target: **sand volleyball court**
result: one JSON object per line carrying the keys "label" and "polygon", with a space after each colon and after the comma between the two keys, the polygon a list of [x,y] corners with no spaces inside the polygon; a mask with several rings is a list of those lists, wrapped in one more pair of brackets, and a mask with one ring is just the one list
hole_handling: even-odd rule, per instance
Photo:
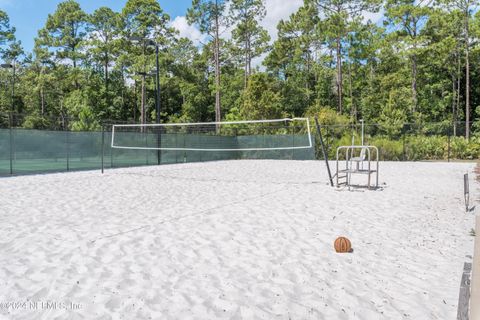
{"label": "sand volleyball court", "polygon": [[[324,164],[319,161],[273,161],[250,160],[200,163],[108,170],[103,176],[97,171],[0,178],[0,319],[452,319],[456,317],[458,297],[463,264],[473,252],[473,237],[468,234],[474,225],[474,213],[465,213],[463,198],[463,173],[473,172],[474,164],[450,163],[380,163],[380,191],[339,191],[329,186]],[[332,244],[337,236],[347,236],[351,241],[354,252],[346,254],[336,254]],[[478,186],[471,179],[472,200],[478,199]]]}

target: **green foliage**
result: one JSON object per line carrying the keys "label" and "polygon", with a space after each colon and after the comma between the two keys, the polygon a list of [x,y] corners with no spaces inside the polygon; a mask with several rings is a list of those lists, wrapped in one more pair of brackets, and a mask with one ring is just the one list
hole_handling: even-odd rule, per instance
{"label": "green foliage", "polygon": [[164,13],[158,2],[154,0],[128,0],[122,11],[123,24],[124,30],[129,37],[137,37],[141,39],[147,39],[152,37],[161,43],[165,42],[166,38],[164,35],[173,32],[167,25],[170,19],[168,15]]}
{"label": "green foliage", "polygon": [[[397,139],[392,139],[386,136],[366,136],[369,145],[375,145],[379,150],[380,156],[380,160],[393,161],[409,161],[432,160],[447,160],[449,156],[448,143],[448,136],[434,136],[410,135]],[[474,160],[480,158],[480,138],[474,138],[467,140],[462,137],[452,137],[450,141],[450,159],[469,160]],[[323,133],[329,145],[329,156],[331,159],[335,158],[336,148],[343,145],[352,145],[352,130],[344,130],[341,136],[331,140],[331,136],[335,134],[330,129],[327,136]],[[360,137],[355,132],[355,142],[360,141]]]}
{"label": "green foliage", "polygon": [[474,131],[480,134],[480,106],[477,106],[475,110],[476,117],[472,127]]}
{"label": "green foliage", "polygon": [[446,137],[429,136],[431,137],[419,136],[413,136],[408,138],[406,148],[406,153],[407,157],[406,160],[429,160],[446,159]]}
{"label": "green foliage", "polygon": [[403,126],[407,119],[405,108],[408,103],[407,93],[406,90],[392,90],[386,106],[382,111],[379,118],[379,123],[382,131],[390,137],[397,137],[400,133]]}
{"label": "green foliage", "polygon": [[221,21],[218,23],[224,23],[226,16],[225,11],[226,1],[222,0],[193,0],[192,3],[191,8],[188,9],[187,14],[187,18],[190,24],[198,24],[200,31],[208,34],[213,37],[218,27],[216,19]]}
{"label": "green foliage", "polygon": [[105,85],[105,89],[108,93],[108,72],[115,59],[118,57],[120,51],[119,42],[117,38],[120,34],[119,26],[121,22],[119,14],[107,7],[101,7],[95,11],[88,19],[89,23],[87,27],[89,34],[89,44],[91,48],[88,52],[92,60],[104,69]]}
{"label": "green foliage", "polygon": [[457,159],[475,160],[480,158],[480,137],[474,137],[468,140],[462,137],[453,137],[451,141],[451,150],[452,158]]}
{"label": "green foliage", "polygon": [[71,60],[74,67],[77,67],[77,61],[83,57],[83,55],[80,48],[86,34],[84,28],[87,20],[87,16],[78,3],[74,0],[67,0],[58,4],[56,12],[49,15],[44,29],[39,31],[39,43],[45,46],[57,48],[56,55],[58,60],[67,59]]}
{"label": "green foliage", "polygon": [[[322,134],[324,138],[324,142],[328,147],[328,152],[330,159],[335,158],[335,153],[338,146],[351,144],[351,135],[348,135],[348,132],[352,133],[349,126],[349,118],[339,114],[334,110],[327,107],[323,107],[318,104],[315,104],[308,108],[304,116],[310,119],[310,125],[312,129],[312,132],[316,132],[316,123],[313,121],[316,116],[322,129]],[[316,154],[321,155],[320,145],[318,142],[316,145]]]}
{"label": "green foliage", "polygon": [[330,108],[322,106],[318,104],[315,104],[307,109],[304,116],[310,118],[317,117],[321,125],[328,126],[335,126],[344,127],[349,124],[350,121],[348,117],[343,115],[339,115],[336,111]]}
{"label": "green foliage", "polygon": [[369,144],[376,146],[379,150],[381,160],[388,160],[397,161],[404,160],[404,145],[402,140],[392,140],[386,137],[379,136],[374,138],[369,139]]}
{"label": "green foliage", "polygon": [[263,0],[232,0],[230,3],[230,18],[233,23],[237,23],[235,28],[232,32],[232,36],[236,50],[235,54],[243,56],[243,60],[245,72],[245,88],[247,85],[248,77],[251,75],[251,64],[252,60],[260,56],[267,51],[270,37],[266,29],[260,26],[259,22],[265,17],[266,13]]}
{"label": "green foliage", "polygon": [[249,120],[272,119],[280,119],[285,117],[286,115],[282,108],[280,93],[276,89],[276,83],[274,78],[269,77],[265,74],[255,74],[249,79],[247,87],[243,93],[242,98],[243,103],[240,108],[240,113],[243,118]]}
{"label": "green foliage", "polygon": [[6,12],[0,10],[0,54],[4,54],[3,48],[2,48],[7,42],[12,41],[15,39],[15,28],[11,27],[9,18]]}
{"label": "green foliage", "polygon": [[97,131],[101,129],[101,126],[96,118],[94,114],[89,107],[83,106],[80,111],[78,115],[78,120],[74,121],[71,125],[71,130],[76,131]]}
{"label": "green foliage", "polygon": [[23,127],[27,129],[48,129],[52,125],[50,120],[38,114],[31,114],[25,117],[23,124]]}

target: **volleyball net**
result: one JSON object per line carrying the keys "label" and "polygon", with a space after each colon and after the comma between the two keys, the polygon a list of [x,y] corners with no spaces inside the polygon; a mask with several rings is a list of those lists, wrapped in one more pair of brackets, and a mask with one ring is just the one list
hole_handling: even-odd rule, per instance
{"label": "volleyball net", "polygon": [[304,149],[311,149],[313,145],[308,118],[286,118],[282,119],[247,121],[197,123],[136,124],[120,125],[114,125],[112,129],[111,146],[114,149],[141,150],[186,151],[213,152],[233,152],[270,151]]}

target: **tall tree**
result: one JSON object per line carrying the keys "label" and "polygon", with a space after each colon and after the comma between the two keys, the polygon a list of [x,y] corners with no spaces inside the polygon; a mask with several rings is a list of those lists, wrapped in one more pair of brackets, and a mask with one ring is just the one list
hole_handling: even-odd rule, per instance
{"label": "tall tree", "polygon": [[10,77],[11,79],[11,96],[10,94],[11,99],[9,104],[11,108],[7,108],[12,112],[17,113],[21,112],[18,105],[16,95],[16,86],[18,82],[17,80],[18,76],[19,62],[19,57],[24,54],[24,52],[20,41],[12,40],[9,45],[4,51],[2,55],[3,59],[9,62],[10,66],[11,64],[12,72]]}
{"label": "tall tree", "polygon": [[[457,123],[459,115],[460,98],[463,97],[461,84],[463,80],[462,72],[463,64],[462,54],[464,45],[463,30],[463,15],[458,10],[450,12],[438,8],[432,10],[429,18],[422,31],[424,37],[426,41],[426,67],[424,71],[428,77],[428,86],[433,87],[437,87],[441,86],[442,93],[439,97],[439,99],[435,99],[430,96],[428,100],[428,110],[431,116],[435,116],[439,117],[431,120],[437,121],[446,114],[451,113],[451,120],[453,124],[453,135],[457,136]],[[449,103],[449,106],[439,110],[439,107],[444,103]]]}
{"label": "tall tree", "polygon": [[46,23],[45,30],[47,33],[45,39],[47,45],[59,49],[56,53],[58,58],[71,60],[73,66],[75,69],[82,55],[80,51],[82,42],[85,38],[85,27],[87,16],[76,1],[72,0],[68,0],[59,4],[54,14],[49,15]]}
{"label": "tall tree", "polygon": [[374,0],[306,0],[306,4],[314,4],[318,6],[320,15],[324,15],[328,24],[328,31],[334,41],[334,49],[336,53],[336,65],[337,77],[336,82],[338,103],[337,110],[339,113],[343,113],[343,78],[342,63],[343,47],[342,47],[348,32],[349,23],[351,19],[357,17],[366,11],[376,12],[380,1]]}
{"label": "tall tree", "polygon": [[10,26],[9,19],[8,15],[0,9],[0,57],[9,62],[12,66],[11,83],[12,81],[11,92],[11,100],[8,104],[11,106],[8,109],[11,111],[17,111],[12,109],[15,108],[15,89],[17,66],[18,58],[25,53],[24,52],[20,41],[17,40],[15,36],[15,28]]}
{"label": "tall tree", "polygon": [[388,0],[386,4],[386,14],[387,20],[395,30],[394,35],[398,37],[398,41],[403,43],[404,49],[408,51],[409,59],[411,63],[411,69],[412,113],[416,113],[418,102],[418,90],[417,86],[418,70],[418,51],[421,27],[424,25],[429,13],[429,7],[418,5],[415,0]]}
{"label": "tall tree", "polygon": [[92,56],[94,61],[103,67],[104,81],[104,94],[106,107],[110,106],[109,79],[109,69],[118,55],[119,50],[118,39],[120,32],[119,28],[120,24],[120,15],[107,7],[101,7],[95,11],[89,18],[89,24],[86,29],[89,33],[90,44],[92,47],[89,51]]}
{"label": "tall tree", "polygon": [[74,0],[67,0],[59,4],[56,10],[53,14],[49,14],[45,27],[39,31],[37,42],[38,44],[47,48],[51,48],[55,50],[56,58],[62,61],[70,61],[74,69],[73,71],[75,88],[79,89],[78,73],[77,68],[79,61],[83,56],[81,48],[86,35],[85,28],[87,20],[87,16],[78,3]]}
{"label": "tall tree", "polygon": [[[278,38],[273,44],[272,49],[264,61],[267,70],[283,80],[283,102],[285,110],[290,113],[299,116],[303,114],[308,106],[310,106],[315,98],[319,98],[321,104],[324,106],[330,105],[330,91],[331,76],[324,73],[323,62],[319,54],[322,50],[321,45],[324,39],[319,31],[320,20],[318,16],[318,10],[316,6],[303,6],[287,20],[280,21],[277,27],[278,33]],[[322,86],[326,87],[326,94],[320,93]]]}
{"label": "tall tree", "polygon": [[133,72],[137,74],[141,74],[141,102],[140,106],[141,116],[141,123],[146,123],[146,117],[147,113],[146,106],[146,74],[150,73],[154,68],[155,62],[154,51],[152,51],[149,43],[151,39],[159,46],[165,46],[171,39],[173,35],[173,30],[169,27],[170,17],[164,13],[157,0],[128,0],[122,11],[122,15],[124,30],[124,36],[128,39],[140,39],[140,43],[127,46],[126,58],[133,68]]}
{"label": "tall tree", "polygon": [[6,42],[14,40],[14,38],[15,28],[11,27],[9,18],[6,12],[0,10],[0,51],[1,53],[2,48],[6,43]]}
{"label": "tall tree", "polygon": [[201,32],[206,33],[212,40],[214,44],[213,48],[214,54],[215,84],[215,121],[217,122],[221,121],[221,87],[220,50],[222,29],[226,23],[226,0],[192,0],[192,6],[188,10],[187,15],[187,19],[190,24],[195,24],[199,26]]}
{"label": "tall tree", "polygon": [[230,8],[230,17],[233,22],[238,22],[232,33],[236,46],[240,48],[243,53],[244,59],[244,86],[247,87],[248,79],[251,74],[251,67],[252,59],[260,56],[266,52],[268,48],[268,42],[270,41],[270,37],[266,29],[265,29],[259,25],[259,21],[263,20],[266,14],[264,0],[232,0]]}
{"label": "tall tree", "polygon": [[[45,115],[47,111],[47,104],[49,104],[47,97],[49,91],[53,92],[61,86],[57,85],[52,85],[55,81],[55,75],[53,71],[55,66],[54,55],[49,49],[49,48],[43,45],[44,39],[39,37],[35,39],[35,44],[33,50],[33,56],[30,65],[31,72],[27,73],[27,79],[31,78],[32,83],[32,87],[34,87],[39,99],[39,111],[41,116]],[[34,101],[34,98],[30,98],[30,101]],[[33,105],[35,103],[29,102]],[[54,104],[52,100],[52,105]]]}
{"label": "tall tree", "polygon": [[[48,94],[55,86],[55,78],[53,75],[52,68],[51,53],[46,49],[35,45],[33,55],[29,60],[29,67],[25,75],[25,86],[29,87],[34,90],[30,90],[25,94],[26,104],[31,117],[38,115],[41,117],[45,116],[47,112],[47,105],[49,102],[47,98]],[[41,127],[41,124],[34,123],[31,123],[30,128],[34,128]]]}
{"label": "tall tree", "polygon": [[208,90],[204,90],[209,87],[209,59],[210,55],[205,54],[204,50],[201,54],[191,40],[182,37],[170,50],[171,55],[174,59],[172,65],[172,72],[178,80],[179,94],[182,102],[176,104],[181,106],[181,110],[179,114],[170,114],[169,122],[206,122],[211,121],[214,111],[211,107],[215,103],[214,98]]}
{"label": "tall tree", "polygon": [[451,8],[451,9],[458,10],[462,13],[463,17],[463,28],[465,47],[465,114],[465,124],[466,128],[465,132],[465,136],[468,140],[470,137],[470,115],[471,111],[470,102],[470,58],[470,21],[473,8],[479,4],[479,0],[440,0],[440,3],[444,4]]}
{"label": "tall tree", "polygon": [[381,37],[382,29],[372,22],[362,23],[361,19],[357,19],[350,24],[350,31],[347,36],[346,46],[345,61],[347,74],[348,98],[345,102],[345,108],[349,107],[351,119],[355,122],[361,117],[367,121],[363,112],[365,108],[361,98],[368,95],[367,91],[373,94],[372,85],[375,78],[375,70],[377,59],[375,52],[379,46],[378,42]]}

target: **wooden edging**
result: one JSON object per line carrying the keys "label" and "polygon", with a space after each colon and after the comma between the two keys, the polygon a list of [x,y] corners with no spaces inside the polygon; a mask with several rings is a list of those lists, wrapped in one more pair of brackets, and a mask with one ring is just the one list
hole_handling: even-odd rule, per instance
{"label": "wooden edging", "polygon": [[474,253],[473,257],[472,276],[471,286],[470,309],[470,320],[480,320],[480,218],[478,215],[476,218],[475,236]]}
{"label": "wooden edging", "polygon": [[470,280],[472,264],[473,263],[465,262],[462,276],[461,281],[459,296],[458,306],[457,313],[457,320],[469,320],[469,313],[470,291]]}

